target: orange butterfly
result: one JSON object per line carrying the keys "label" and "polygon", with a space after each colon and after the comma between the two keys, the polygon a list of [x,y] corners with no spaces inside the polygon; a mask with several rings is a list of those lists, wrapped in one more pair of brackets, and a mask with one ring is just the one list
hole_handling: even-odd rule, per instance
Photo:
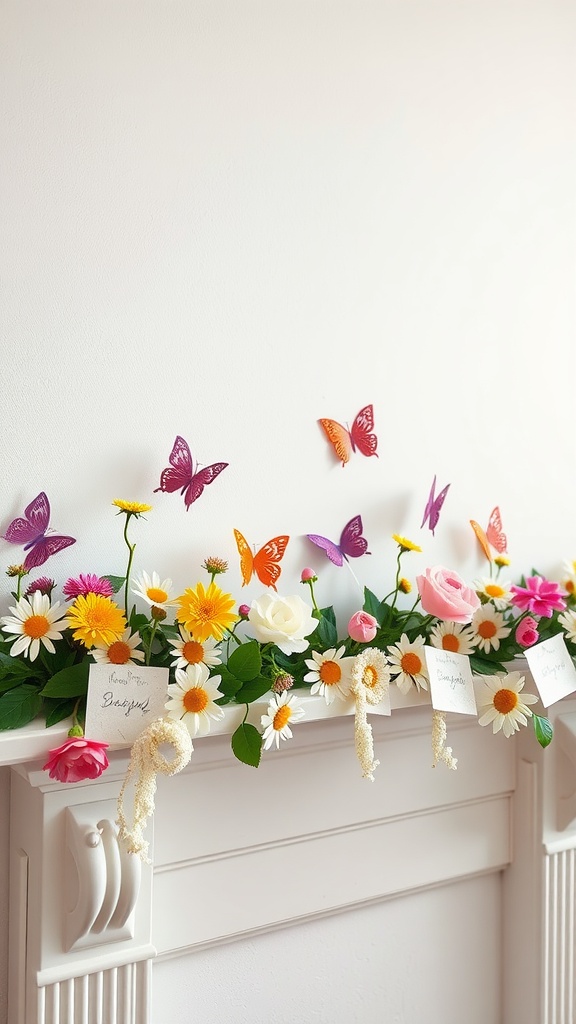
{"label": "orange butterfly", "polygon": [[493,561],[491,546],[500,554],[505,554],[507,550],[507,538],[502,528],[501,516],[500,511],[497,505],[491,513],[486,531],[474,520],[469,520],[484,553],[489,561]]}
{"label": "orange butterfly", "polygon": [[243,580],[242,585],[248,585],[254,573],[264,585],[269,586],[276,590],[276,584],[281,572],[279,564],[284,554],[290,537],[286,535],[278,536],[268,541],[254,556],[246,540],[239,530],[234,529],[234,534],[240,558],[240,566]]}
{"label": "orange butterfly", "polygon": [[322,419],[318,421],[325,432],[343,466],[348,462],[353,451],[358,450],[362,454],[368,457],[377,454],[376,450],[378,442],[377,435],[373,432],[374,428],[373,406],[369,404],[360,411],[355,418],[350,431],[333,419]]}

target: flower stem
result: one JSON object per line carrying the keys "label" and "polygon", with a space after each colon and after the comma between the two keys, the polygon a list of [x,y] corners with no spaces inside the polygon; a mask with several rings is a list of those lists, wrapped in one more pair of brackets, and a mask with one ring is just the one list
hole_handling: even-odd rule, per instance
{"label": "flower stem", "polygon": [[125,616],[128,621],[128,605],[129,583],[131,568],[136,544],[131,544],[128,538],[128,525],[130,518],[130,514],[127,514],[123,533],[125,542],[129,550],[129,554],[125,582]]}
{"label": "flower stem", "polygon": [[150,635],[150,638],[146,654],[145,664],[149,667],[151,656],[152,650],[152,646],[158,624],[157,620],[154,620]]}

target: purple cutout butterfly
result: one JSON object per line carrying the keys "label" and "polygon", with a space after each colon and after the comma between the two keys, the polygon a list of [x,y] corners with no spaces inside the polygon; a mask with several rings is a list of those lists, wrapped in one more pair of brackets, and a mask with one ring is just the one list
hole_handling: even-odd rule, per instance
{"label": "purple cutout butterfly", "polygon": [[24,518],[18,517],[11,522],[6,531],[4,538],[11,543],[24,545],[24,550],[28,552],[24,562],[24,567],[28,571],[45,563],[50,556],[75,543],[75,538],[62,535],[46,535],[49,526],[50,514],[50,505],[46,493],[42,491],[24,510]]}
{"label": "purple cutout butterfly", "polygon": [[433,480],[432,485],[422,521],[421,530],[428,520],[428,525],[433,535],[439,520],[440,513],[449,488],[451,484],[446,485],[435,497],[436,474]]}
{"label": "purple cutout butterfly", "polygon": [[306,535],[308,539],[324,551],[329,559],[337,566],[342,566],[345,560],[351,557],[355,558],[367,553],[368,543],[362,535],[363,527],[361,516],[357,515],[348,522],[342,531],[339,544],[319,535],[311,534]]}
{"label": "purple cutout butterfly", "polygon": [[227,467],[229,463],[221,462],[206,466],[199,470],[195,465],[188,444],[181,436],[177,436],[169,457],[170,466],[161,472],[160,486],[153,491],[159,491],[171,493],[179,489],[184,498],[186,509],[202,495],[205,486],[213,482],[220,473]]}

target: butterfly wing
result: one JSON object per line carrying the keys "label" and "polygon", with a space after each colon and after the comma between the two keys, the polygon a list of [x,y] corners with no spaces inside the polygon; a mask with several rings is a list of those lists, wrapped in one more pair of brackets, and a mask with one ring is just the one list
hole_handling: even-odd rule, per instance
{"label": "butterfly wing", "polygon": [[350,434],[341,424],[331,419],[320,419],[319,422],[335,451],[343,466],[349,461],[353,446]]}
{"label": "butterfly wing", "polygon": [[439,520],[441,510],[450,486],[450,484],[446,485],[439,493],[438,495],[434,497],[434,491],[436,480],[435,475],[429,500],[429,507],[427,506],[424,522],[428,517],[428,525],[433,535]]}
{"label": "butterfly wing", "polygon": [[246,540],[239,530],[234,529],[234,534],[240,558],[240,565],[242,577],[242,585],[244,586],[249,583],[253,574],[253,557],[252,552]]}
{"label": "butterfly wing", "polygon": [[228,465],[228,463],[221,462],[204,467],[192,476],[192,478],[186,490],[184,498],[187,509],[202,494],[204,487],[212,482]]}
{"label": "butterfly wing", "polygon": [[28,571],[45,563],[50,556],[58,552],[75,543],[75,539],[69,536],[57,535],[41,536],[32,544],[24,562],[24,567]]}
{"label": "butterfly wing", "polygon": [[23,544],[33,542],[44,534],[49,525],[50,513],[50,505],[46,493],[42,492],[27,506],[24,512],[25,518],[18,517],[11,522],[6,531],[5,539],[12,543]]}
{"label": "butterfly wing", "polygon": [[492,555],[488,539],[484,530],[476,521],[470,519],[470,524],[474,532],[487,559],[492,563]]}
{"label": "butterfly wing", "polygon": [[503,532],[500,511],[497,505],[493,510],[490,516],[486,532],[487,539],[492,546],[499,554],[505,554],[507,549],[507,538],[505,533]]}
{"label": "butterfly wing", "polygon": [[327,538],[320,535],[308,534],[307,538],[318,547],[324,551],[329,559],[337,566],[342,566],[343,564],[344,558],[339,546]]}
{"label": "butterfly wing", "polygon": [[360,410],[355,419],[350,432],[352,447],[359,450],[362,454],[368,457],[377,454],[376,450],[378,442],[377,435],[373,432],[374,428],[373,407],[371,404]]}
{"label": "butterfly wing", "polygon": [[363,530],[362,517],[359,515],[354,517],[347,523],[342,532],[339,547],[344,557],[359,557],[367,552],[368,544],[365,538],[362,536]]}
{"label": "butterfly wing", "polygon": [[286,535],[280,535],[267,542],[253,557],[253,570],[263,584],[276,589],[275,584],[281,573],[281,568],[279,564],[283,556],[290,538]]}
{"label": "butterfly wing", "polygon": [[421,525],[421,529],[422,529],[430,517],[434,503],[435,494],[436,476],[435,474],[432,484],[427,502],[425,508],[423,519]]}
{"label": "butterfly wing", "polygon": [[159,488],[154,489],[154,494],[158,491],[171,493],[177,490],[183,490],[191,484],[194,473],[194,465],[189,446],[181,436],[177,436],[169,457],[170,466],[162,471]]}

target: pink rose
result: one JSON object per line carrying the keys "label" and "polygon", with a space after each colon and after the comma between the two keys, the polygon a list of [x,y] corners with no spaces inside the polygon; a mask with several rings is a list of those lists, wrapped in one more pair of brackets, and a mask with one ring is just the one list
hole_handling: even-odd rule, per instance
{"label": "pink rose", "polygon": [[376,635],[378,628],[378,622],[373,616],[363,611],[357,611],[350,619],[348,625],[348,633],[351,639],[361,643],[371,642]]}
{"label": "pink rose", "polygon": [[527,615],[519,624],[515,632],[515,638],[518,644],[523,647],[530,647],[538,641],[539,635],[536,620]]}
{"label": "pink rose", "polygon": [[72,783],[99,777],[108,766],[109,762],[105,750],[110,744],[97,741],[89,740],[84,737],[70,737],[60,747],[50,750],[48,760],[42,770],[48,770],[51,778],[66,783]]}
{"label": "pink rose", "polygon": [[470,623],[474,613],[480,605],[480,601],[475,591],[466,585],[457,573],[440,566],[426,570],[424,575],[417,576],[416,581],[421,600],[422,606],[425,612],[441,619],[458,623]]}

